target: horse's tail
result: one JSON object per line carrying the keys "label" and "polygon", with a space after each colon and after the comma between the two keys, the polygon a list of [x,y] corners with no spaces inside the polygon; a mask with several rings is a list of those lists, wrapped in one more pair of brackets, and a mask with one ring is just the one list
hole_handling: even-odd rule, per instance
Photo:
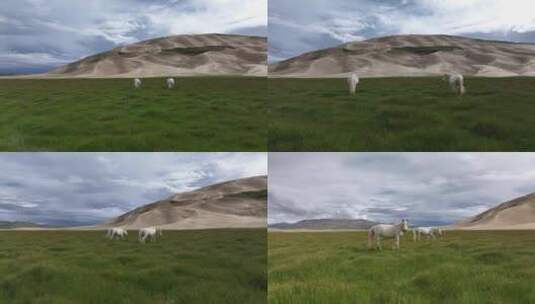
{"label": "horse's tail", "polygon": [[368,232],[368,248],[372,248],[372,243],[374,235],[374,230],[372,229],[371,228]]}
{"label": "horse's tail", "polygon": [[462,81],[459,86],[459,95],[461,95],[461,96],[465,94],[466,90],[464,85]]}

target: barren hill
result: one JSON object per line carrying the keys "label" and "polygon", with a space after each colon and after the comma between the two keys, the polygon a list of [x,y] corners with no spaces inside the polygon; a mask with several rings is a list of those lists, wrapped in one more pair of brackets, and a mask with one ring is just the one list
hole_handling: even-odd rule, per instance
{"label": "barren hill", "polygon": [[489,230],[522,229],[535,229],[535,193],[532,193],[501,204],[475,216],[462,221],[454,225],[454,228],[459,229]]}
{"label": "barren hill", "polygon": [[269,228],[288,230],[294,229],[317,230],[356,230],[367,229],[374,225],[378,224],[378,223],[371,221],[360,219],[312,219],[308,220],[304,220],[294,223],[280,223],[269,225]]}
{"label": "barren hill", "polygon": [[197,229],[220,228],[255,227],[266,227],[267,205],[267,176],[258,176],[230,181],[209,186],[193,191],[176,194],[166,199],[142,206],[98,226],[101,228],[118,226],[135,229],[150,226],[160,226],[165,229]]}
{"label": "barren hill", "polygon": [[359,42],[354,42],[343,44],[337,47],[313,51],[269,66],[269,76],[322,77],[344,76],[354,71],[361,76],[370,77],[419,76],[439,75],[448,72],[455,72],[475,76],[535,76],[535,44],[517,43],[485,40],[443,35],[402,35],[377,38]]}
{"label": "barren hill", "polygon": [[93,55],[61,67],[43,75],[47,77],[155,77],[193,75],[240,75],[265,76],[267,72],[266,54],[267,44],[267,39],[263,37],[216,34],[204,34],[202,35],[179,35],[153,39],[115,48],[109,51]]}

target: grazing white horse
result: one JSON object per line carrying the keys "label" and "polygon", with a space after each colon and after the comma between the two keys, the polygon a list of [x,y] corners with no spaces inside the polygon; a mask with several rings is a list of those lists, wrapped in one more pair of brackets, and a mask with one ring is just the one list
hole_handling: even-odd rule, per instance
{"label": "grazing white horse", "polygon": [[408,220],[402,218],[402,222],[396,225],[386,224],[381,224],[375,225],[370,228],[368,232],[368,247],[372,249],[372,242],[374,238],[376,242],[376,248],[382,250],[381,243],[380,245],[381,238],[395,238],[395,244],[394,248],[400,249],[400,238],[403,234],[403,232],[408,230]]}
{"label": "grazing white horse", "polygon": [[143,228],[139,230],[138,240],[144,244],[148,237],[151,241],[155,241],[155,240],[163,235],[163,233],[161,229],[156,227],[146,227],[148,228]]}
{"label": "grazing white horse", "polygon": [[464,84],[464,79],[463,75],[459,74],[444,74],[443,79],[443,80],[448,82],[451,89],[455,92],[460,96],[464,95],[466,91]]}
{"label": "grazing white horse", "polygon": [[436,239],[435,230],[435,228],[431,227],[420,227],[413,229],[413,240],[421,240],[422,235],[424,235],[429,239],[431,238]]}
{"label": "grazing white horse", "polygon": [[107,232],[106,237],[107,237],[113,240],[114,239],[117,237],[117,239],[123,239],[127,237],[128,235],[128,233],[126,229],[118,227],[113,227],[115,228],[111,228],[107,229]]}
{"label": "grazing white horse", "polygon": [[352,73],[347,79],[347,83],[349,88],[349,91],[351,95],[355,95],[358,83],[359,83],[359,78],[356,73]]}
{"label": "grazing white horse", "polygon": [[175,86],[175,82],[174,78],[167,78],[166,83],[168,89],[170,89],[174,87]]}
{"label": "grazing white horse", "polygon": [[134,81],[134,86],[135,88],[139,88],[140,87],[142,83],[140,79],[139,78],[135,78]]}

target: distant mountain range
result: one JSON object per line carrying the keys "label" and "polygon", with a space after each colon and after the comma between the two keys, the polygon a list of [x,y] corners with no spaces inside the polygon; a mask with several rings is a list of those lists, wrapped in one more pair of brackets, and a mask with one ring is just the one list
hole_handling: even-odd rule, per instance
{"label": "distant mountain range", "polygon": [[270,224],[267,228],[286,230],[298,229],[311,230],[360,230],[367,229],[374,225],[379,224],[376,222],[360,219],[307,219],[309,220],[304,220],[294,223],[282,223]]}
{"label": "distant mountain range", "polygon": [[285,77],[341,77],[353,72],[366,77],[424,76],[440,75],[451,72],[474,76],[535,76],[535,44],[519,43],[473,39],[464,37],[443,35],[398,35],[347,43],[336,47],[309,52],[280,62],[274,63],[269,66],[269,75]]}
{"label": "distant mountain range", "polygon": [[502,203],[488,210],[477,215],[461,221],[453,225],[452,228],[457,229],[484,230],[504,230],[527,229],[535,229],[535,192],[527,195]]}
{"label": "distant mountain range", "polygon": [[32,228],[56,228],[59,226],[49,225],[39,224],[31,222],[19,221],[0,221],[0,229],[11,229]]}

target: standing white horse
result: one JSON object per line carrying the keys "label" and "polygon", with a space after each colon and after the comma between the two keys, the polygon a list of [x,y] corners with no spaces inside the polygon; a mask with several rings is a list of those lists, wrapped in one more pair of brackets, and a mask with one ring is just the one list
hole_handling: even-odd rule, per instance
{"label": "standing white horse", "polygon": [[347,83],[349,88],[349,91],[351,95],[355,95],[358,83],[359,83],[359,78],[356,73],[352,73],[347,79]]}
{"label": "standing white horse", "polygon": [[106,237],[107,237],[113,240],[114,239],[117,237],[117,239],[123,239],[127,237],[128,235],[128,233],[126,229],[118,227],[113,227],[115,228],[111,228],[107,229]]}
{"label": "standing white horse", "polygon": [[435,231],[434,228],[430,227],[419,227],[412,230],[416,232],[416,234],[415,236],[413,232],[413,239],[416,240],[421,240],[422,236],[423,235],[424,235],[429,239],[431,238],[436,239]]}
{"label": "standing white horse", "polygon": [[138,240],[144,244],[148,237],[151,241],[155,241],[155,240],[163,235],[163,233],[161,229],[156,227],[147,227],[139,230]]}
{"label": "standing white horse", "polygon": [[395,244],[394,248],[400,249],[400,238],[403,234],[403,232],[408,230],[408,220],[402,219],[401,223],[396,225],[386,224],[381,224],[375,225],[370,228],[368,232],[368,247],[372,249],[372,242],[374,238],[376,242],[376,248],[382,250],[381,243],[380,245],[381,238],[395,238]]}
{"label": "standing white horse", "polygon": [[175,86],[175,82],[174,78],[167,78],[166,83],[168,89],[170,89],[174,87]]}
{"label": "standing white horse", "polygon": [[459,74],[444,74],[443,79],[443,80],[448,82],[451,89],[455,92],[460,96],[464,95],[465,93],[464,79],[463,75]]}
{"label": "standing white horse", "polygon": [[135,78],[134,81],[134,86],[135,88],[139,88],[140,87],[142,83],[140,79],[139,78]]}
{"label": "standing white horse", "polygon": [[432,231],[435,235],[436,236],[440,237],[444,236],[444,234],[443,230],[439,227],[431,227]]}

